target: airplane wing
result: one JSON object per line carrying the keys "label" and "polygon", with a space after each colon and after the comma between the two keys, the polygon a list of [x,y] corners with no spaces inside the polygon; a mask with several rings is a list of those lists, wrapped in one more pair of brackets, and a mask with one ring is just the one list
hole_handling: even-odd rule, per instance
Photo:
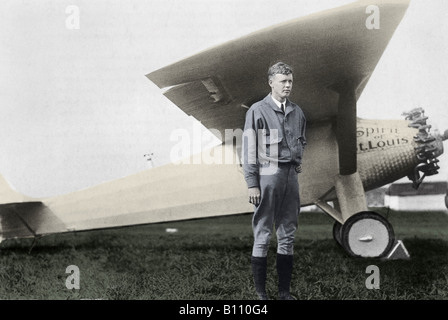
{"label": "airplane wing", "polygon": [[[309,123],[337,115],[339,95],[337,89],[349,81],[357,101],[408,6],[409,1],[374,1],[368,0],[358,2],[280,24],[213,48],[148,74],[148,78],[161,88],[166,88],[165,96],[185,112],[194,117],[207,127],[219,130],[224,138],[224,129],[243,128],[245,115],[248,107],[265,96],[269,90],[267,82],[267,70],[269,66],[278,61],[286,62],[293,67],[295,88],[290,98],[303,109]],[[371,13],[366,13],[367,7],[374,5],[378,8],[379,29],[370,29],[365,25]]]}

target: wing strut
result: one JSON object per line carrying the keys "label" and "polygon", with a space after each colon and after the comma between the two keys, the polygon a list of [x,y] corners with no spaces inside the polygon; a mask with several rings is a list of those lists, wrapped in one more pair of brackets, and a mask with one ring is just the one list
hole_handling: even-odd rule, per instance
{"label": "wing strut", "polygon": [[356,110],[357,100],[354,86],[351,82],[346,82],[342,85],[337,87],[336,90],[339,94],[337,121],[337,137],[339,153],[339,173],[342,175],[349,175],[357,172],[357,142],[356,135],[357,115]]}
{"label": "wing strut", "polygon": [[353,82],[349,81],[345,81],[332,88],[339,93],[337,123],[337,136],[339,164],[339,175],[336,176],[335,187],[343,220],[345,221],[353,214],[367,210],[367,205],[362,181],[357,170],[357,139],[356,134],[357,116],[356,109],[357,103],[356,92],[356,88]]}

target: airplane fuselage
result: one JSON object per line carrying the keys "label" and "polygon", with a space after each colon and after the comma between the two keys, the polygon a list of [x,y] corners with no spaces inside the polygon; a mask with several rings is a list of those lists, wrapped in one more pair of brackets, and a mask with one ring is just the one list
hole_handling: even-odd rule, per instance
{"label": "airplane fuselage", "polygon": [[[188,161],[170,164],[154,168],[123,178],[65,195],[44,199],[19,198],[19,193],[3,190],[3,203],[10,203],[0,206],[0,234],[3,238],[18,237],[30,237],[46,234],[180,220],[245,213],[253,211],[253,206],[247,202],[247,188],[239,161],[238,146],[223,144],[214,148],[192,156]],[[417,166],[422,163],[420,159],[422,142],[415,142],[419,135],[419,129],[410,127],[408,120],[369,120],[357,119],[357,140],[358,148],[357,167],[365,192],[414,173]],[[312,205],[324,197],[326,201],[335,199],[334,187],[336,178],[339,174],[338,151],[334,121],[329,120],[314,123],[307,128],[307,143],[302,166],[304,171],[298,175],[302,206]],[[222,161],[211,160],[211,154],[222,156]],[[439,156],[443,150],[440,138],[440,147],[435,151]]]}

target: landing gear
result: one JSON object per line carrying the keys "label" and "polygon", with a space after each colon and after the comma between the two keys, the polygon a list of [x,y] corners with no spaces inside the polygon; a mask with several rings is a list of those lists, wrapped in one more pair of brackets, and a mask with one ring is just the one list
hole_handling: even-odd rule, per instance
{"label": "landing gear", "polygon": [[375,258],[382,257],[388,254],[395,242],[395,236],[392,226],[384,217],[377,213],[368,211],[355,214],[346,220],[343,225],[337,222],[335,224],[333,228],[333,236],[338,243],[352,256],[368,258]]}

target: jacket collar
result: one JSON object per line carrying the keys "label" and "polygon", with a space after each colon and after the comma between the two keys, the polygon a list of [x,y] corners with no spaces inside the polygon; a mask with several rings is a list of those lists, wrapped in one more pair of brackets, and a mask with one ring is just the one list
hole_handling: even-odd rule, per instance
{"label": "jacket collar", "polygon": [[[275,112],[282,112],[281,110],[276,104],[273,100],[273,99],[270,92],[263,100],[264,100],[266,104],[270,106]],[[290,101],[288,100],[290,99],[286,99],[285,104],[285,111],[286,109],[285,115],[291,112],[292,110],[292,106]],[[290,106],[290,108],[287,108],[287,106]]]}

